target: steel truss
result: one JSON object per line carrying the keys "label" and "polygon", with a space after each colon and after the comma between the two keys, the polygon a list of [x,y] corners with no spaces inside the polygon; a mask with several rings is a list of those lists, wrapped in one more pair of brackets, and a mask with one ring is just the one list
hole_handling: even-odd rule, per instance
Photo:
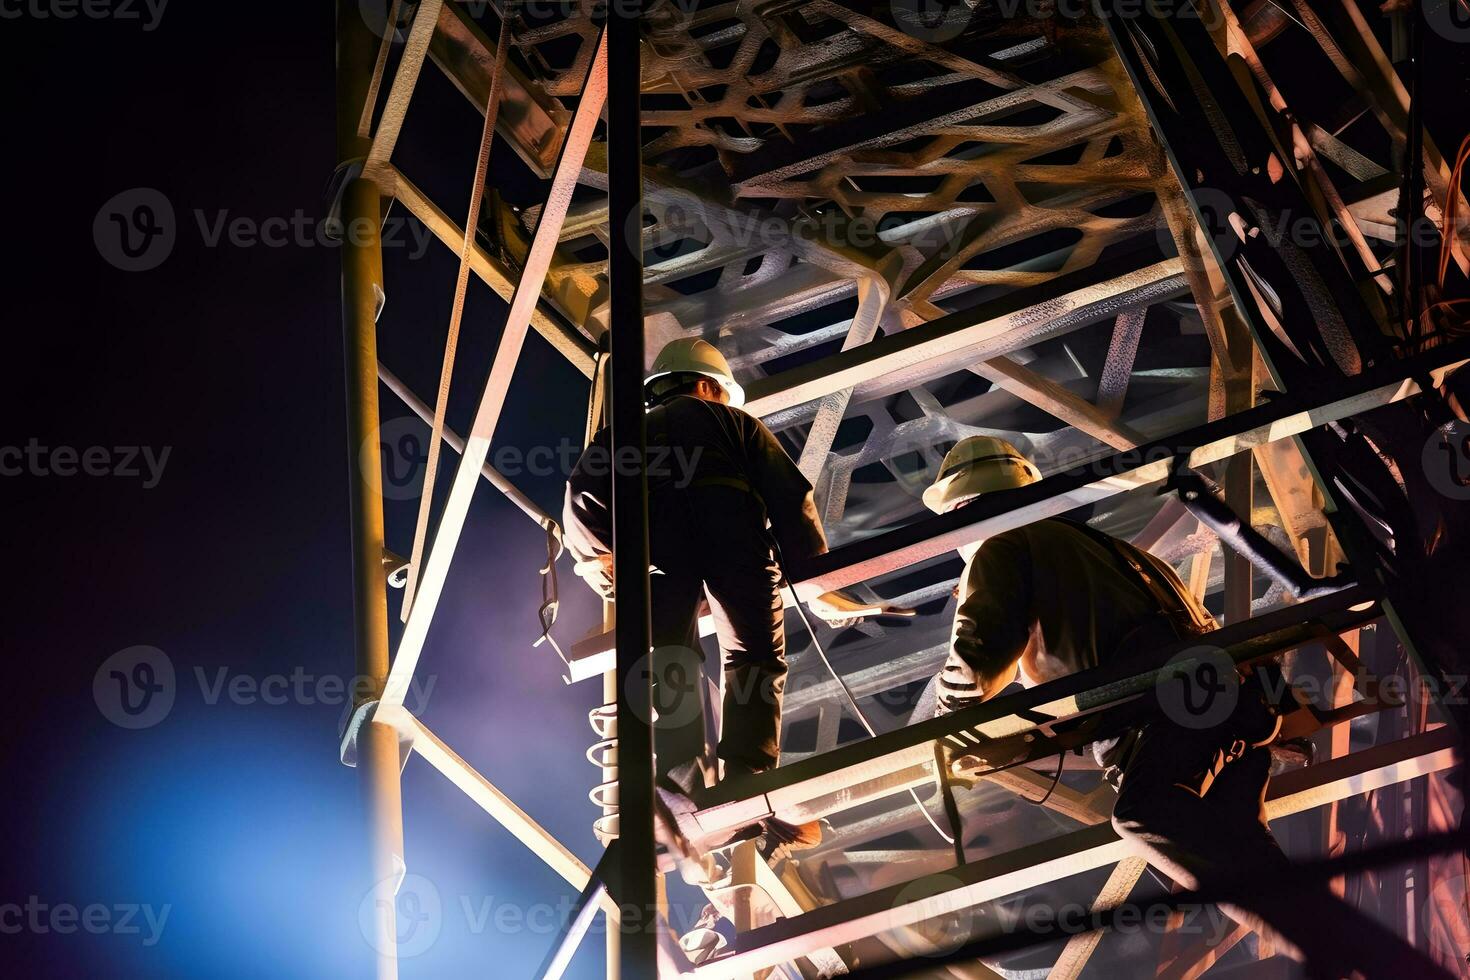
{"label": "steel truss", "polygon": [[[473,423],[463,438],[395,376],[376,356],[376,321],[388,293],[378,241],[356,234],[344,249],[343,296],[351,445],[374,439],[380,378],[460,456],[431,539],[422,520],[410,568],[385,547],[380,480],[367,471],[352,484],[358,672],[378,684],[351,716],[341,753],[361,771],[371,828],[378,977],[396,977],[394,895],[405,871],[399,773],[411,753],[424,758],[583,895],[542,973],[558,977],[597,909],[609,915],[609,975],[741,977],[772,967],[824,977],[848,972],[856,954],[910,949],[901,939],[924,921],[1113,865],[1097,905],[1124,902],[1143,871],[1107,825],[1107,793],[1058,784],[1046,808],[1071,829],[1039,838],[1011,820],[978,858],[954,869],[920,838],[914,808],[890,805],[904,789],[933,784],[936,739],[960,749],[1105,706],[1120,683],[1149,684],[1148,671],[1094,670],[938,720],[908,724],[909,691],[880,736],[845,745],[834,683],[794,653],[786,735],[806,725],[813,739],[736,796],[716,786],[682,822],[692,838],[713,838],[772,813],[790,819],[849,817],[809,859],[767,861],[747,844],[707,864],[699,884],[739,936],[722,950],[709,929],[675,937],[658,905],[646,686],[629,673],[646,643],[646,509],[636,475],[614,489],[622,615],[615,626],[572,645],[568,680],[605,679],[600,722],[604,842],[618,839],[592,871],[404,708],[475,489],[483,478],[553,535],[556,523],[486,461],[526,334],[533,329],[593,383],[593,411],[611,420],[618,444],[641,447],[640,376],[649,353],[672,338],[699,335],[719,344],[747,386],[751,409],[783,437],[815,484],[834,550],[794,572],[802,596],[841,587],[922,607],[907,631],[870,624],[826,637],[859,697],[888,698],[933,674],[945,648],[955,547],[1043,518],[1093,506],[1095,523],[1181,565],[1190,588],[1219,605],[1226,625],[1213,640],[1239,659],[1284,655],[1291,672],[1323,648],[1335,657],[1328,758],[1272,782],[1272,820],[1323,806],[1326,847],[1343,831],[1342,801],[1406,788],[1427,828],[1453,825],[1455,802],[1432,776],[1460,763],[1458,730],[1423,715],[1397,726],[1395,738],[1349,752],[1352,667],[1367,625],[1387,619],[1425,677],[1444,670],[1401,574],[1413,556],[1386,556],[1364,531],[1352,436],[1363,420],[1415,414],[1470,354],[1455,344],[1399,358],[1391,318],[1396,283],[1384,266],[1383,176],[1392,171],[1330,122],[1293,115],[1289,85],[1272,80],[1270,16],[1209,3],[1215,30],[1102,7],[1102,20],[1007,21],[971,7],[965,27],[945,38],[907,30],[888,3],[647,2],[603,27],[589,2],[571,16],[545,16],[515,3],[396,2],[380,38],[349,0],[338,0],[339,222],[376,228],[388,202],[399,201],[510,307]],[[547,189],[543,200],[515,210],[493,193],[461,226],[392,162],[424,63],[437,66]],[[1179,465],[1218,470],[1229,502],[1321,577],[1348,557],[1361,585],[1300,606],[1254,584],[1250,565],[1155,488]],[[1047,479],[1007,499],[927,518],[915,499],[950,442],[976,432],[1002,434],[1037,456]],[[1292,8],[1392,146],[1405,144],[1406,98],[1374,35],[1347,0],[1322,13],[1294,0]],[[1239,230],[1284,214],[1343,229],[1346,246],[1283,247]],[[1050,780],[1022,767],[993,773],[960,804],[964,814],[1042,791]],[[1456,193],[1441,153],[1426,140],[1422,164],[1432,214]],[[388,656],[387,572],[412,582],[401,641]],[[1071,939],[1049,975],[1075,978],[1098,949],[1097,934]],[[1175,975],[1199,975],[1226,950],[1170,949]],[[598,375],[598,349],[611,351],[610,373]]]}

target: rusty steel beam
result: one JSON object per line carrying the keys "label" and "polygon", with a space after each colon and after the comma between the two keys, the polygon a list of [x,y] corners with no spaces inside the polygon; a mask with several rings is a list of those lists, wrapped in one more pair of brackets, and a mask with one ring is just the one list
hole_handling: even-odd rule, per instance
{"label": "rusty steel beam", "polygon": [[[1128,857],[1118,863],[1112,871],[1092,906],[1093,911],[1113,909],[1123,904],[1147,868],[1147,861],[1136,857]],[[1047,975],[1047,980],[1077,980],[1095,951],[1102,937],[1101,930],[1093,930],[1070,937]]]}
{"label": "rusty steel beam", "polygon": [[[443,211],[401,172],[389,166],[382,179],[382,183],[391,182],[386,191],[401,203],[445,245],[457,252],[463,245],[463,230],[448,214]],[[594,344],[574,328],[565,326],[538,301],[531,313],[531,326],[586,377],[591,376],[595,352]],[[510,301],[516,293],[517,280],[506,266],[476,242],[470,252],[471,268],[482,281],[504,300]]]}
{"label": "rusty steel beam", "polygon": [[[444,4],[442,0],[423,0],[418,7],[381,116],[364,163],[363,173],[371,179],[375,179],[379,170],[389,162],[404,122],[435,27]],[[395,30],[395,25],[387,24],[384,33]]]}
{"label": "rusty steel beam", "polygon": [[1237,453],[1417,395],[1421,390],[1417,380],[1424,371],[1437,384],[1464,361],[1470,346],[1463,343],[1437,349],[1438,353],[1378,366],[1343,382],[1332,400],[1308,405],[1283,394],[1269,403],[1093,463],[994,498],[984,499],[945,515],[938,515],[835,550],[792,568],[799,594],[808,595],[843,587],[947,553],[963,545],[1133,489],[1163,481],[1179,456],[1191,469],[1222,460]]}

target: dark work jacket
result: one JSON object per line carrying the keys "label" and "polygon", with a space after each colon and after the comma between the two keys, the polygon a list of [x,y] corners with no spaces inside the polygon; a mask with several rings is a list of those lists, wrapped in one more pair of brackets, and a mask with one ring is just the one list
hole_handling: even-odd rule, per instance
{"label": "dark work jacket", "polygon": [[[1039,683],[1099,665],[1126,652],[1128,635],[1152,627],[1169,618],[1151,591],[1093,535],[1067,520],[1047,519],[988,538],[968,564],[959,590],[959,604],[952,636],[952,653],[979,671],[996,672],[1020,658],[1024,672]],[[1214,628],[1214,621],[1165,562],[1116,538],[1115,545],[1152,572],[1153,579],[1174,595],[1176,616],[1199,631]]]}
{"label": "dark work jacket", "polygon": [[[747,488],[763,503],[770,528],[787,562],[809,558],[826,550],[825,536],[815,510],[811,486],[768,428],[756,418],[736,408],[687,396],[676,396],[647,412],[650,519],[657,522],[660,502],[691,488],[718,486]],[[579,563],[612,553],[610,429],[599,430],[573,469],[566,490],[563,519],[564,538],[567,548]]]}

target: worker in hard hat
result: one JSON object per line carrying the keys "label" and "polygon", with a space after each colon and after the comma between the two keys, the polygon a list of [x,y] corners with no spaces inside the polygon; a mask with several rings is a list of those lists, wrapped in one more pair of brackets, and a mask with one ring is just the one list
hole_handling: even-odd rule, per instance
{"label": "worker in hard hat", "polygon": [[[747,776],[776,766],[779,756],[781,708],[786,672],[781,560],[797,563],[827,550],[808,481],[763,422],[741,410],[745,395],[721,352],[701,339],[682,339],[663,347],[646,380],[650,551],[654,571],[650,577],[657,770],[662,786],[688,793],[719,778],[702,770],[706,734],[699,692],[701,669],[698,618],[701,599],[707,597],[723,659],[725,688],[717,754],[727,778]],[[575,569],[603,598],[612,598],[610,478],[608,429],[598,432],[571,473],[564,505],[565,542],[577,562]],[[863,612],[838,594],[830,593],[808,605],[828,620]],[[798,846],[815,843],[821,835],[815,824],[796,828],[770,821],[767,830]]]}
{"label": "worker in hard hat", "polygon": [[[995,696],[1018,679],[1027,687],[1143,652],[1162,650],[1215,628],[1214,620],[1168,565],[1143,550],[1077,522],[1053,517],[1004,532],[961,550],[965,559],[949,653],[935,682],[936,714],[946,714]],[[1281,719],[1252,682],[1229,686],[1235,700],[1206,723],[1156,704],[1127,735],[1093,745],[1094,753],[1118,793],[1111,822],[1137,853],[1186,888],[1214,887],[1243,875],[1259,876],[1262,883],[1291,866],[1265,822],[1263,800],[1272,759],[1266,746],[1278,733]],[[1011,443],[988,435],[962,439],[947,455],[922,501],[940,515],[984,498],[1021,488],[1040,480],[1040,470]],[[1226,906],[1227,914],[1255,928],[1267,922],[1319,964],[1336,964],[1340,943],[1324,941],[1301,910],[1331,895],[1325,887],[1306,895],[1260,889],[1247,908]]]}
{"label": "worker in hard hat", "polygon": [[[966,561],[949,656],[938,679],[938,710],[942,713],[994,695],[1020,677],[1028,686],[1095,666],[1128,643],[1167,641],[1213,629],[1215,621],[1166,564],[1143,551],[1070,520],[1050,519],[1004,533],[960,550]],[[1040,479],[1040,470],[1011,443],[991,436],[973,436],[960,441],[945,457],[934,482],[922,495],[927,508],[945,514],[985,495],[1023,487]]]}

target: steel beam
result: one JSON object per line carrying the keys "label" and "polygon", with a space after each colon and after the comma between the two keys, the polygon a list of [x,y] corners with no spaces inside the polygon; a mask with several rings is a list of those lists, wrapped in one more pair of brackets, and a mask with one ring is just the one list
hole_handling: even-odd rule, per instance
{"label": "steel beam", "polygon": [[615,232],[609,238],[611,443],[613,457],[621,461],[612,478],[612,510],[616,626],[619,834],[618,902],[620,909],[620,975],[627,980],[658,976],[659,893],[654,836],[654,768],[649,572],[648,499],[643,381],[646,368],[643,305],[643,258],[641,244],[625,230],[642,226],[641,65],[640,0],[631,0],[608,12],[604,38],[607,54],[609,211]]}
{"label": "steel beam", "polygon": [[575,888],[582,889],[587,886],[591,872],[583,862],[426,727],[402,708],[380,708],[379,717],[411,737],[413,751],[441,773],[472,801],[525,845],[551,869]]}
{"label": "steel beam", "polygon": [[[1128,858],[1129,850],[1110,825],[1102,824],[968,864],[962,867],[843,901],[738,936],[731,952],[694,968],[688,975],[707,980],[735,978],[800,957],[811,949],[853,942],[890,930],[1017,893]],[[1457,740],[1448,729],[1439,730],[1359,752],[1346,758],[1296,771],[1275,779],[1267,791],[1266,814],[1272,820],[1439,771],[1455,765]]]}
{"label": "steel beam", "polygon": [[[445,245],[458,253],[463,246],[463,229],[420,190],[401,171],[388,167],[380,178],[380,186],[387,184],[387,190]],[[530,313],[532,326],[585,376],[591,377],[595,351],[593,344],[576,329],[562,324],[559,319],[546,312],[538,297],[538,303]],[[517,282],[511,271],[476,242],[470,252],[471,267],[480,279],[504,300],[511,301],[515,297]]]}
{"label": "steel beam", "polygon": [[[381,470],[378,466],[360,467],[356,455],[364,444],[375,443],[379,422],[376,340],[376,320],[384,290],[380,233],[382,209],[378,188],[369,180],[353,179],[344,188],[340,212],[347,233],[342,247],[342,304],[348,444],[352,452],[349,492],[351,527],[355,659],[355,676],[366,680],[368,689],[358,691],[354,711],[379,697],[386,684],[389,666]],[[357,765],[366,813],[371,865],[372,946],[377,980],[397,980],[396,893],[405,872],[398,735],[391,726],[370,720],[359,734]],[[366,153],[366,143],[357,130],[376,58],[374,40],[355,2],[337,0],[336,47],[337,153],[342,166]]]}
{"label": "steel beam", "polygon": [[[925,518],[912,524],[832,551],[792,570],[800,596],[843,588],[949,553],[960,546],[1165,480],[1177,456],[1184,455],[1188,466],[1198,467],[1417,395],[1422,374],[1438,385],[1445,375],[1466,362],[1470,344],[1463,341],[1405,361],[1382,365],[1339,385],[1339,397],[1310,406],[1283,395],[1253,409],[1090,463],[1080,472],[1061,472],[1029,487],[1006,493],[1006,499],[981,501],[948,514]],[[573,681],[590,678],[611,667],[612,647],[608,633],[576,643],[571,652],[570,677]],[[701,620],[701,635],[708,635],[712,628],[706,618]]]}
{"label": "steel beam", "polygon": [[[1201,18],[1170,18],[1153,9],[1140,12],[1122,0],[1104,0],[1099,9],[1113,42],[1229,285],[1236,308],[1248,324],[1279,385],[1288,390],[1325,387],[1375,361],[1386,348],[1380,328],[1344,264],[1293,171],[1294,164],[1257,113],[1256,93],[1244,93]],[[1279,241],[1259,232],[1279,222],[1291,222],[1292,235]]]}
{"label": "steel beam", "polygon": [[[515,63],[508,61],[500,81],[505,91],[500,100],[514,109],[498,113],[496,121],[497,131],[509,141],[523,161],[541,178],[549,178],[553,171],[570,114],[536,82],[528,78]],[[495,43],[482,32],[459,1],[443,4],[428,50],[429,57],[451,82],[483,115],[489,98],[492,71],[497,59]]]}
{"label": "steel beam", "polygon": [[[500,492],[525,514],[543,528],[550,529],[556,522],[490,464],[486,462],[481,469],[481,476]],[[432,428],[433,411],[413,391],[384,365],[379,361],[378,376],[382,383],[404,403],[415,415]],[[462,455],[466,449],[463,437],[446,425],[442,430],[442,440],[454,451]]]}
{"label": "steel beam", "polygon": [[512,297],[501,339],[459,464],[457,468],[419,582],[418,596],[406,623],[382,698],[383,703],[401,705],[420,657],[489,448],[557,240],[560,225],[570,203],[583,156],[591,142],[607,92],[605,45],[600,44],[551,184],[546,205],[524,269]]}
{"label": "steel beam", "polygon": [[[1147,862],[1141,858],[1129,857],[1121,861],[1115,866],[1092,906],[1093,911],[1113,909],[1123,904],[1147,868]],[[1102,937],[1100,929],[1072,936],[1065,945],[1058,959],[1047,975],[1047,980],[1077,980],[1095,951]]]}
{"label": "steel beam", "polygon": [[889,390],[902,390],[929,379],[1032,346],[1043,341],[1114,316],[1127,309],[1175,298],[1187,289],[1182,262],[1177,259],[1168,259],[1143,268],[1104,262],[1038,286],[1017,290],[999,299],[898,332],[749,384],[747,410],[770,421],[771,416],[848,388],[853,388],[857,402]]}
{"label": "steel beam", "polygon": [[[999,356],[970,369],[976,373],[1070,426],[1117,450],[1129,450],[1145,441],[1144,437],[1130,426],[1117,420],[1101,407],[1088,402],[1062,385],[1006,356]],[[1126,313],[1140,318],[1143,310],[1137,309]],[[1123,322],[1126,315],[1120,314],[1119,321]]]}
{"label": "steel beam", "polygon": [[945,554],[961,546],[1137,488],[1164,480],[1178,456],[1192,468],[1215,462],[1256,446],[1285,438],[1420,394],[1419,380],[1426,376],[1437,385],[1449,371],[1465,363],[1470,344],[1461,342],[1425,355],[1378,366],[1339,384],[1334,398],[1313,404],[1284,394],[1261,406],[1047,478],[1034,484],[828,552],[792,569],[799,594],[806,596],[844,587]]}
{"label": "steel beam", "polygon": [[1357,587],[1237,623],[1130,661],[1099,666],[1011,695],[1003,696],[945,716],[921,722],[760,774],[731,790],[721,784],[699,798],[700,808],[692,817],[699,833],[714,838],[771,815],[793,822],[812,821],[934,780],[933,742],[941,739],[962,750],[984,738],[1000,738],[1035,729],[1037,715],[1065,718],[1096,710],[1152,689],[1161,668],[1173,654],[1205,645],[1219,647],[1241,664],[1318,639],[1322,629],[1337,633],[1378,616],[1367,590]]}
{"label": "steel beam", "polygon": [[609,894],[607,879],[615,873],[618,860],[618,843],[614,840],[605,851],[573,905],[571,917],[564,923],[556,942],[549,951],[537,973],[538,980],[560,980],[569,966],[597,911],[599,905],[605,902]]}
{"label": "steel beam", "polygon": [[948,125],[961,125],[975,118],[998,94],[995,83],[973,77],[930,89],[921,98],[895,103],[881,109],[821,127],[797,141],[770,140],[754,152],[734,156],[731,175],[743,195],[760,196],[764,185],[811,171],[860,149],[866,151],[900,144],[918,135]]}
{"label": "steel beam", "polygon": [[[364,174],[373,179],[379,169],[389,162],[407,113],[430,42],[440,16],[444,0],[423,0],[418,5],[384,108],[364,164]],[[397,25],[385,24],[385,34],[394,30]]]}

